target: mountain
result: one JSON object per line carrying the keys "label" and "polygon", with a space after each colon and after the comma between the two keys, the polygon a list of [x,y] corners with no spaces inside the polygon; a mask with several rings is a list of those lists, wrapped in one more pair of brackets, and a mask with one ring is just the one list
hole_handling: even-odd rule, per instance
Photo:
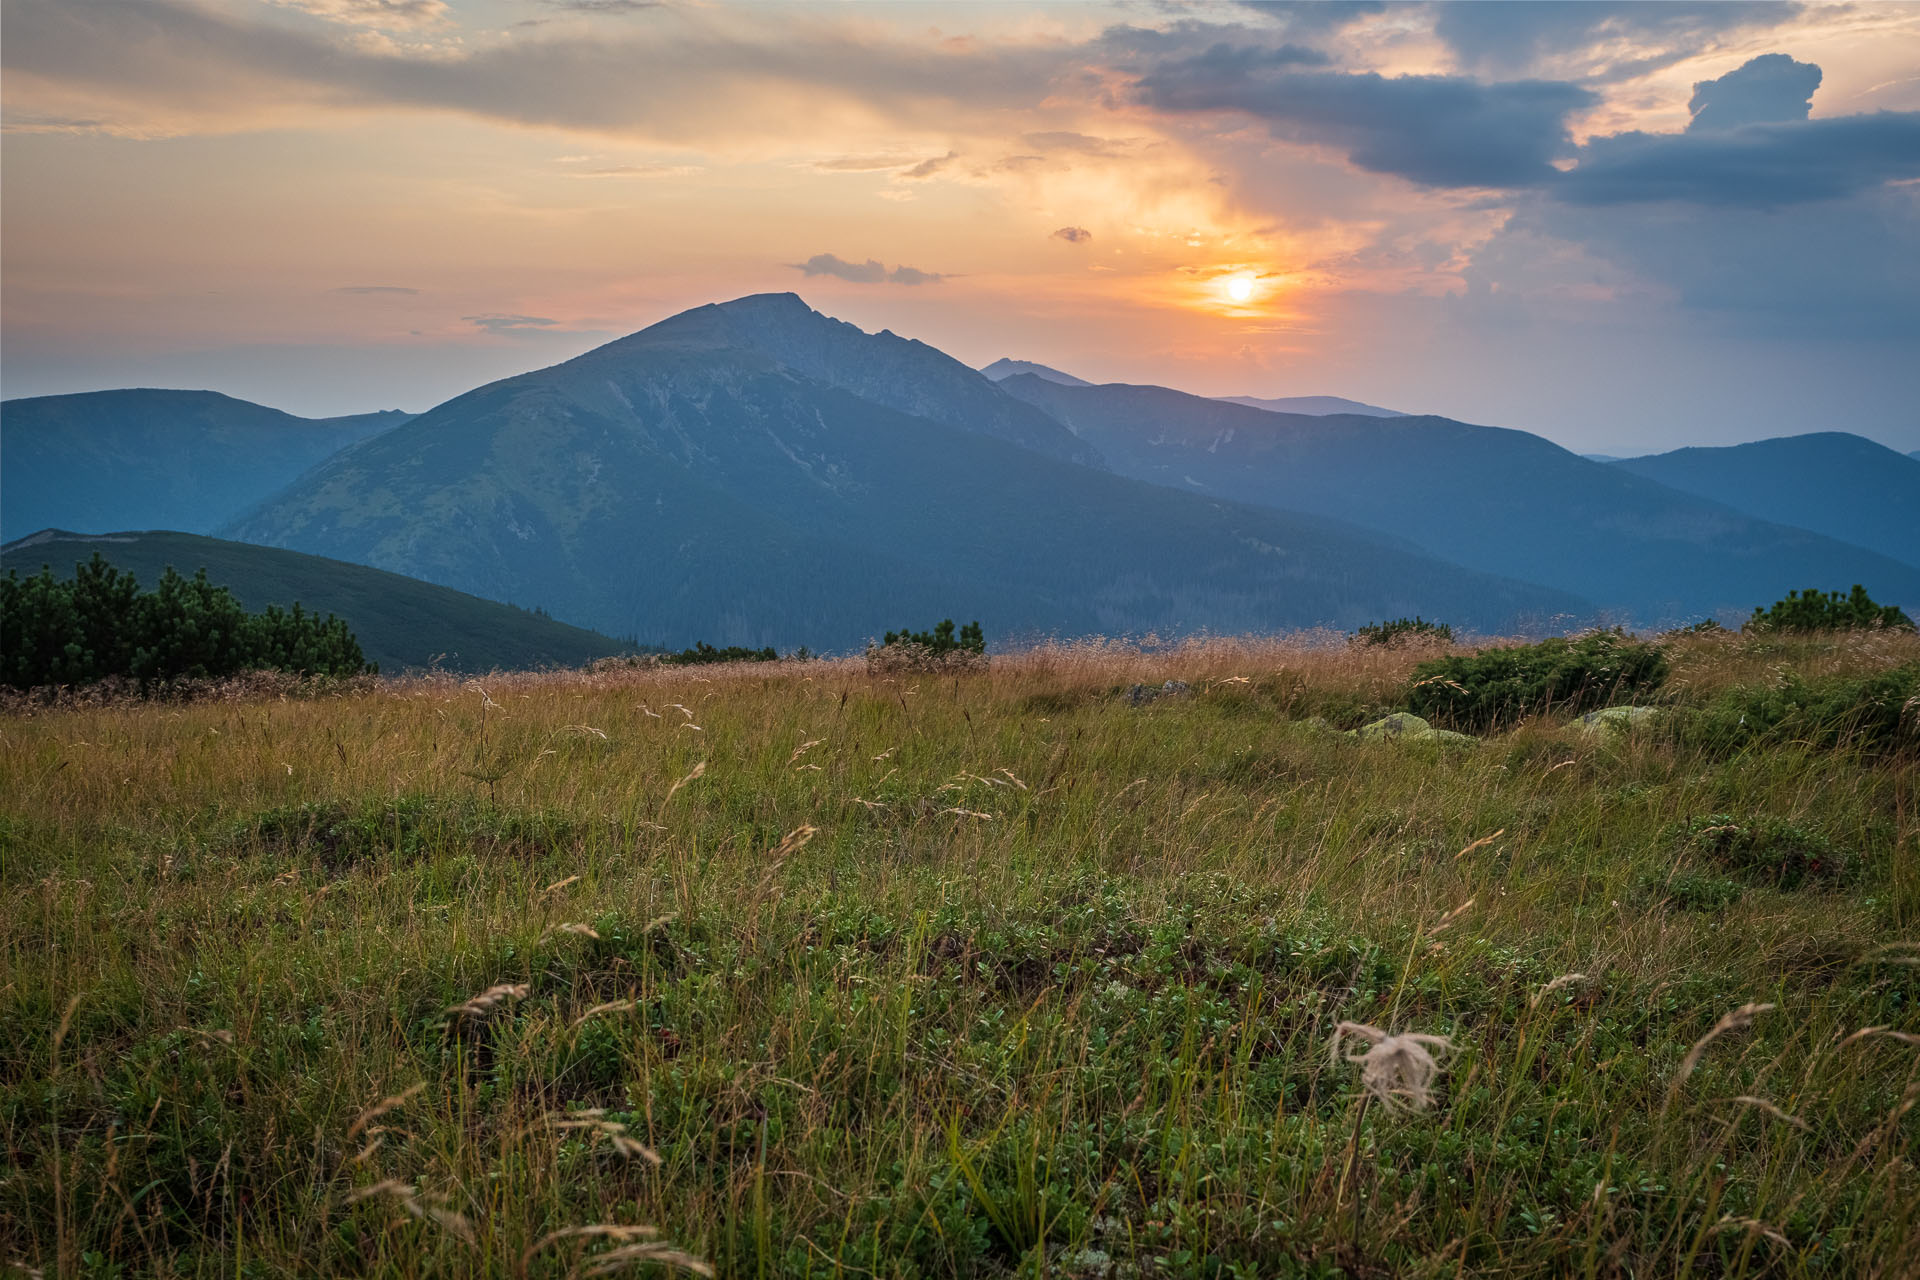
{"label": "mountain", "polygon": [[1335,396],[1307,396],[1272,398],[1241,397],[1219,397],[1224,402],[1275,412],[1313,416],[1348,414],[1372,417],[1391,418],[1407,416],[1401,412]]}
{"label": "mountain", "polygon": [[229,527],[230,537],[371,564],[493,598],[515,599],[598,629],[660,642],[850,647],[893,627],[979,618],[992,636],[1252,630],[1321,623],[1340,625],[1440,608],[1463,624],[1504,628],[1516,618],[1587,612],[1577,596],[1464,571],[1338,522],[1225,502],[1114,476],[1061,424],[929,346],[831,321],[787,293],[698,308],[554,367],[486,385],[347,450]]}
{"label": "mountain", "polygon": [[310,555],[177,532],[140,532],[88,535],[46,530],[0,547],[0,567],[29,575],[48,565],[61,577],[96,553],[150,587],[168,565],[188,575],[204,566],[211,581],[228,587],[247,608],[257,611],[272,603],[288,608],[296,601],[311,610],[345,618],[367,657],[389,673],[434,665],[462,672],[582,665],[595,658],[630,651],[633,646],[514,607],[376,569]]}
{"label": "mountain", "polygon": [[1766,520],[1813,530],[1920,567],[1920,461],[1858,436],[1840,432],[1823,432],[1764,440],[1730,447],[1696,447],[1619,461],[1618,468]]}
{"label": "mountain", "polygon": [[1336,516],[1405,538],[1432,554],[1479,570],[1552,585],[1651,626],[1711,615],[1742,615],[1799,587],[1840,588],[1864,582],[1878,598],[1920,605],[1920,571],[1875,552],[1800,529],[1769,523],[1610,465],[1591,462],[1529,433],[1464,424],[1440,417],[1289,416],[1146,386],[1063,387],[1025,374],[1005,380],[1002,387],[1048,411],[1098,448],[1118,473],[1220,497]]}
{"label": "mountain", "polygon": [[981,374],[996,382],[1021,373],[1031,374],[1062,385],[1075,386],[1088,386],[1093,384],[1053,368],[1034,362],[1002,358],[982,368]]}
{"label": "mountain", "polygon": [[130,389],[9,400],[0,405],[0,434],[4,440],[4,467],[0,467],[0,540],[51,527],[98,531],[132,528],[167,528],[207,533],[284,486],[339,449],[404,422],[409,415],[395,411],[326,419],[306,419],[209,391]]}

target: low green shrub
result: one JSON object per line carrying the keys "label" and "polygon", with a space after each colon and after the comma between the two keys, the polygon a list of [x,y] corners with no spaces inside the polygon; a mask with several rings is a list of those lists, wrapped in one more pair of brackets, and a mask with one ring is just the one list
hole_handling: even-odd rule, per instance
{"label": "low green shrub", "polygon": [[1648,896],[1663,901],[1671,910],[1710,914],[1724,910],[1738,900],[1746,891],[1746,886],[1723,876],[1682,871],[1665,881],[1653,880],[1645,886]]}
{"label": "low green shrub", "polygon": [[1697,713],[1676,720],[1683,736],[1713,747],[1737,747],[1760,741],[1802,741],[1821,748],[1851,747],[1886,753],[1920,751],[1920,663],[1909,664],[1867,676],[1834,675],[1809,679],[1793,673],[1777,684],[1736,687],[1721,694]]}
{"label": "low green shrub", "polygon": [[1834,630],[1864,628],[1891,628],[1913,630],[1916,624],[1897,606],[1876,604],[1869,596],[1863,585],[1855,584],[1848,595],[1811,589],[1804,592],[1790,591],[1786,598],[1765,609],[1756,608],[1745,628],[1751,630]]}
{"label": "low green shrub", "polygon": [[1416,616],[1366,625],[1357,630],[1352,637],[1353,642],[1360,645],[1393,647],[1397,644],[1422,641],[1451,642],[1455,634],[1449,624],[1430,622]]}
{"label": "low green shrub", "polygon": [[1822,834],[1774,817],[1741,818],[1723,813],[1694,819],[1673,831],[1679,853],[1705,858],[1725,870],[1753,881],[1789,890],[1812,881],[1831,881],[1841,879],[1848,868],[1849,857]]}
{"label": "low green shrub", "polygon": [[1532,645],[1500,647],[1469,655],[1452,655],[1423,662],[1415,668],[1405,699],[1409,709],[1434,723],[1451,729],[1483,732],[1531,714],[1552,710],[1581,712],[1652,693],[1666,680],[1670,666],[1660,646],[1638,641],[1616,629],[1594,633],[1575,640],[1555,638]]}
{"label": "low green shrub", "polygon": [[695,647],[672,654],[663,655],[659,660],[663,665],[692,665],[744,661],[757,661],[766,662],[777,661],[779,656],[776,650],[771,646],[759,649],[736,646],[717,648],[705,642],[698,642]]}

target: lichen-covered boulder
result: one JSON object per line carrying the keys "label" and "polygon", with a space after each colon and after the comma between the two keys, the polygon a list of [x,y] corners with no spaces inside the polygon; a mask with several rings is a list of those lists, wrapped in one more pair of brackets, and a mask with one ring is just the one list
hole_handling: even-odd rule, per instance
{"label": "lichen-covered boulder", "polygon": [[1396,712],[1353,731],[1348,734],[1363,741],[1399,740],[1423,741],[1457,745],[1478,743],[1478,739],[1454,731],[1436,729],[1424,718],[1404,712]]}
{"label": "lichen-covered boulder", "polygon": [[1628,729],[1644,725],[1659,715],[1659,709],[1645,706],[1615,706],[1592,711],[1576,718],[1572,723],[1572,728],[1585,733],[1594,734]]}

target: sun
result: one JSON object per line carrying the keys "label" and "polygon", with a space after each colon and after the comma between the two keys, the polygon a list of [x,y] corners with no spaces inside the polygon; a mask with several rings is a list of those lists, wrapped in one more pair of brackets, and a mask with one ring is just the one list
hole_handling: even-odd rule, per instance
{"label": "sun", "polygon": [[1229,277],[1224,283],[1224,290],[1229,300],[1236,303],[1247,303],[1252,297],[1255,290],[1255,281],[1250,275],[1240,274]]}

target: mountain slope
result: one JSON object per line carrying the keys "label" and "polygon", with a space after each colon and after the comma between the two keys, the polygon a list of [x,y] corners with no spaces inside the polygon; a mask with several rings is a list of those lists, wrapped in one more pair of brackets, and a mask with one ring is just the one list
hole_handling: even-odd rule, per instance
{"label": "mountain slope", "polygon": [[1275,412],[1314,416],[1349,414],[1372,417],[1391,418],[1410,416],[1401,412],[1335,396],[1308,396],[1269,398],[1238,396],[1217,398],[1225,402]]}
{"label": "mountain slope", "polygon": [[[1002,435],[1031,432],[1064,453],[1045,433],[1066,429],[971,371],[962,380],[933,349],[827,321],[800,305],[755,298],[687,313],[564,364],[483,387],[344,452],[233,527],[233,536],[373,564],[484,595],[542,605],[577,622],[653,641],[849,647],[898,625],[977,616],[992,634],[1234,630],[1359,621],[1446,606],[1451,617],[1484,627],[1585,608],[1577,597],[1463,571],[1323,519],[1287,515],[1167,490],[1011,444]],[[967,419],[992,433],[959,429],[873,402],[856,389],[960,417],[943,393],[957,387]],[[827,361],[810,345],[824,332],[835,348]]]}
{"label": "mountain slope", "polygon": [[9,400],[0,406],[0,540],[51,527],[96,531],[131,528],[167,528],[206,533],[281,488],[337,450],[406,421],[407,414],[392,412],[309,420],[213,392],[131,389]]}
{"label": "mountain slope", "polygon": [[1803,530],[1768,523],[1604,464],[1591,462],[1525,432],[1473,426],[1438,417],[1285,416],[1159,388],[1117,385],[1075,389],[1020,375],[1001,385],[1051,413],[1098,447],[1119,473],[1274,507],[1335,515],[1410,539],[1429,553],[1478,569],[1556,586],[1652,626],[1712,614],[1741,615],[1796,588],[1867,583],[1877,597],[1920,604],[1920,571],[1874,552]]}
{"label": "mountain slope", "polygon": [[458,672],[582,665],[598,657],[629,651],[632,646],[521,609],[368,567],[290,551],[167,531],[85,535],[48,530],[0,547],[0,567],[30,575],[49,565],[61,577],[96,552],[149,587],[169,565],[188,575],[204,566],[211,581],[228,587],[253,612],[273,603],[288,608],[296,601],[311,610],[345,618],[368,658],[389,673],[434,665]]}
{"label": "mountain slope", "polygon": [[1909,564],[1920,565],[1920,462],[1859,436],[1835,431],[1757,441],[1731,447],[1695,447],[1615,462],[1619,469],[1704,497],[1762,519],[1801,527],[1881,552]]}

